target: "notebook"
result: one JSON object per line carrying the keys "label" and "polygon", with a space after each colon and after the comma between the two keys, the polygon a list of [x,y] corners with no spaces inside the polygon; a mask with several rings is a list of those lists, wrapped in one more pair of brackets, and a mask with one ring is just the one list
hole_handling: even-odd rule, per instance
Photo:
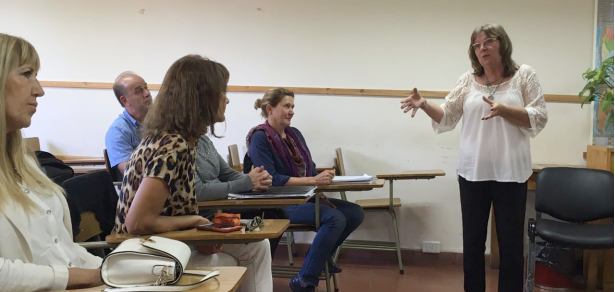
{"label": "notebook", "polygon": [[377,177],[365,174],[361,176],[336,176],[332,179],[332,183],[334,184],[339,183],[368,183],[375,179]]}
{"label": "notebook", "polygon": [[284,198],[306,198],[312,196],[316,190],[316,186],[274,186],[263,192],[254,192],[234,193],[230,193],[228,196],[229,199],[261,199]]}

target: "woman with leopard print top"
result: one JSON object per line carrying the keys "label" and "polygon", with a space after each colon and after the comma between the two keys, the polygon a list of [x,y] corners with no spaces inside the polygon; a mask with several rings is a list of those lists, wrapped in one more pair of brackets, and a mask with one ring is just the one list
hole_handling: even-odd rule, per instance
{"label": "woman with leopard print top", "polygon": [[[226,91],[229,74],[228,70],[221,64],[196,55],[188,55],[178,60],[171,66],[166,74],[155,102],[145,118],[141,135],[144,138],[132,154],[124,175],[116,213],[116,225],[113,232],[138,235],[149,234],[192,228],[210,221],[198,215],[198,207],[194,188],[196,147],[198,139],[209,130],[214,134],[214,124],[225,119],[224,114],[227,102]],[[268,239],[259,242],[247,244],[211,245],[197,246],[191,257],[189,266],[205,266],[237,264],[247,267],[246,277],[241,286],[240,291],[261,292],[272,291],[271,261]]]}

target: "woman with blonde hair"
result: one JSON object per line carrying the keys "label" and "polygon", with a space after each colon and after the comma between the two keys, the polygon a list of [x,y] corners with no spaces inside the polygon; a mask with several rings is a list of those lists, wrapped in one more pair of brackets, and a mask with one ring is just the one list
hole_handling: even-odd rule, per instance
{"label": "woman with blonde hair", "polygon": [[102,259],[90,254],[72,240],[70,215],[64,194],[62,189],[45,176],[27,150],[20,129],[30,126],[32,117],[36,111],[38,98],[45,94],[37,79],[37,73],[40,67],[40,60],[34,47],[24,39],[6,34],[0,34],[0,134],[6,138],[0,140],[0,209],[0,229],[2,233],[0,248],[0,291],[28,291],[59,290],[90,287],[102,285],[99,269]]}
{"label": "woman with blonde hair", "polygon": [[[209,130],[213,135],[215,122],[224,120],[224,113],[228,101],[226,94],[229,72],[223,65],[197,55],[187,55],[173,63],[166,74],[155,102],[145,118],[141,134],[143,138],[140,144],[133,152],[125,172],[117,206],[114,232],[138,235],[159,233],[196,227],[209,221],[199,215],[195,190],[195,170],[197,140]],[[247,244],[210,245],[196,246],[197,252],[193,252],[189,265],[196,266],[227,265],[229,261],[217,262],[212,255],[220,251],[231,256],[240,265],[247,267],[247,274],[240,291],[261,292],[272,291],[271,261],[268,239],[258,242]]]}

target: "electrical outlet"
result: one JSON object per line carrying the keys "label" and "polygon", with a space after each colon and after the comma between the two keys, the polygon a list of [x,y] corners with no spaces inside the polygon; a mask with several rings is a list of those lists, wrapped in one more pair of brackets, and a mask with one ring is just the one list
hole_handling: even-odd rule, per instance
{"label": "electrical outlet", "polygon": [[438,241],[423,241],[423,245],[422,250],[423,253],[440,253],[440,242]]}

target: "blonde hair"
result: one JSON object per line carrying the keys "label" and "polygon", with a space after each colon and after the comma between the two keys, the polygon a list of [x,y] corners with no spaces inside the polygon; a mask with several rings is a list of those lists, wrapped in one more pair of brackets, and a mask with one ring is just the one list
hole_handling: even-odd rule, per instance
{"label": "blonde hair", "polygon": [[504,65],[504,77],[513,76],[518,68],[518,66],[512,58],[513,45],[510,39],[503,27],[499,24],[485,24],[475,29],[471,36],[470,46],[468,52],[474,72],[474,75],[481,76],[484,74],[484,68],[480,63],[473,47],[476,38],[480,33],[484,33],[489,37],[496,37],[500,42],[499,53],[502,58],[502,62]]}
{"label": "blonde hair", "polygon": [[156,100],[146,116],[143,126],[142,137],[157,136],[165,132],[173,131],[179,133],[184,139],[195,140],[207,132],[208,127],[216,138],[214,124],[220,105],[220,99],[224,97],[230,75],[226,67],[221,64],[198,55],[187,55],[174,62],[168,70],[165,76]]}
{"label": "blonde hair", "polygon": [[267,105],[271,105],[272,107],[276,107],[281,100],[286,96],[290,96],[294,98],[294,93],[290,90],[283,88],[276,88],[267,90],[262,98],[255,101],[254,107],[256,110],[261,109],[261,116],[266,119],[268,116],[267,109],[266,111]]}
{"label": "blonde hair", "polygon": [[64,195],[62,188],[50,180],[39,168],[25,144],[20,128],[7,134],[6,107],[6,83],[9,72],[16,67],[27,64],[32,66],[35,71],[39,71],[40,65],[39,57],[34,47],[28,42],[22,38],[0,33],[0,135],[7,138],[0,140],[0,152],[5,155],[0,155],[0,213],[12,201],[23,207],[26,212],[30,212],[35,206],[34,202],[27,197],[19,185],[15,170],[22,179],[22,183],[40,194]]}

